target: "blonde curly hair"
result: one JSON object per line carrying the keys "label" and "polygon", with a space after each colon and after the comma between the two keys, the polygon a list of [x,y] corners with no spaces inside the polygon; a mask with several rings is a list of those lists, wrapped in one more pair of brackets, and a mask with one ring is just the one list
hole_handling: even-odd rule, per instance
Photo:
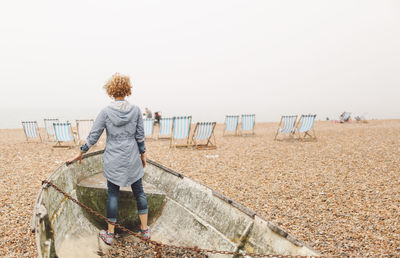
{"label": "blonde curly hair", "polygon": [[104,88],[109,96],[114,98],[123,97],[131,95],[131,88],[132,88],[129,76],[122,75],[118,73],[115,73],[107,82],[104,86]]}

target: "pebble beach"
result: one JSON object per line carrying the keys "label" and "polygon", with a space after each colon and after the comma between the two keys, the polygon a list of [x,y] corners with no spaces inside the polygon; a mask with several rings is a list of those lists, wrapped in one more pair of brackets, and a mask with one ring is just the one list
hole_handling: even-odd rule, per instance
{"label": "pebble beach", "polygon": [[[400,256],[400,120],[372,120],[365,123],[350,122],[341,124],[330,121],[317,121],[314,127],[318,141],[302,141],[287,139],[280,141],[273,141],[279,123],[256,123],[254,136],[223,136],[223,124],[218,124],[215,130],[217,146],[215,150],[200,150],[189,148],[170,148],[168,140],[147,139],[146,144],[148,157],[223,194],[254,211],[265,219],[277,225],[299,240],[324,255],[355,256],[375,256],[379,255]],[[42,180],[46,179],[55,169],[78,152],[78,145],[70,149],[53,149],[54,142],[46,141],[47,136],[41,127],[41,135],[44,141],[27,143],[22,129],[0,129],[0,200],[1,204],[0,213],[1,226],[0,245],[0,257],[37,257],[35,239],[30,227],[34,202]],[[104,148],[104,138],[90,152]]]}

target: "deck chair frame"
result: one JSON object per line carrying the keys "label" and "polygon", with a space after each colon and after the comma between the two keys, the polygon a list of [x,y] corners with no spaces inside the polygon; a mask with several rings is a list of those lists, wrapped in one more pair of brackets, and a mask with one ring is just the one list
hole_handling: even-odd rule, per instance
{"label": "deck chair frame", "polygon": [[50,141],[50,139],[54,140],[55,138],[53,123],[55,122],[59,122],[59,119],[52,119],[48,118],[50,119],[44,119],[44,123],[47,136],[47,140]]}
{"label": "deck chair frame", "polygon": [[[225,118],[224,127],[223,136],[233,135],[231,134],[226,134],[227,131],[230,132],[234,131],[234,132],[233,136],[237,136],[239,135],[238,131],[239,127],[239,115],[226,115]],[[232,119],[230,118],[235,118],[237,119],[236,123],[235,130],[227,130],[227,124],[228,126],[227,121],[228,119]]]}
{"label": "deck chair frame", "polygon": [[[157,139],[171,139],[172,137],[172,133],[173,119],[175,119],[172,117],[167,118],[161,118],[160,121],[159,126],[159,130],[158,134]],[[162,129],[163,131],[162,124],[164,125],[164,124],[167,119],[168,122],[166,123],[171,123],[171,128],[169,134],[162,134],[161,136]]]}
{"label": "deck chair frame", "polygon": [[[38,125],[37,121],[22,121],[22,125],[26,138],[26,139],[29,144],[29,138],[39,138],[41,143],[42,142],[43,142],[40,134]],[[35,135],[37,136],[34,136]]]}
{"label": "deck chair frame", "polygon": [[[281,116],[281,119],[279,124],[278,127],[274,140],[280,140],[278,139],[277,138],[279,134],[280,133],[285,133],[290,135],[293,139],[293,136],[295,132],[297,120],[298,115],[290,115],[288,116]],[[292,126],[286,126],[285,118],[286,119],[291,119],[289,118],[293,118],[293,122]],[[282,132],[283,128],[284,130],[285,128],[289,129],[291,128],[290,132]],[[289,120],[288,122],[290,123]],[[282,125],[282,129],[281,127]]]}
{"label": "deck chair frame", "polygon": [[[146,139],[153,139],[154,133],[154,125],[155,119],[151,118],[145,118],[147,119],[143,119],[143,123],[145,136]],[[147,122],[151,122],[151,134],[145,134],[147,133],[146,131],[147,127],[146,126]]]}
{"label": "deck chair frame", "polygon": [[[192,136],[192,144],[194,148],[199,149],[215,149],[216,147],[215,130],[216,122],[197,122]],[[201,126],[205,126],[207,125],[211,125],[212,127],[209,133],[209,136],[203,139],[198,140],[196,137],[199,131]],[[206,143],[201,143],[199,142],[206,140]],[[208,131],[204,133],[207,135]]]}
{"label": "deck chair frame", "polygon": [[[69,122],[62,123],[58,122],[59,123],[53,123],[55,133],[56,141],[56,145],[52,146],[55,148],[71,148],[76,144],[76,140],[73,132],[71,123]],[[66,134],[66,136],[71,140],[65,140],[60,138],[63,138],[59,135],[59,130],[56,128],[59,126],[66,126],[68,127],[67,130],[63,130],[62,134]],[[60,144],[63,142],[73,142],[73,146],[69,145],[64,145]],[[68,133],[71,135],[67,135]]]}
{"label": "deck chair frame", "polygon": [[[191,123],[192,117],[190,116],[183,116],[179,117],[173,117],[172,131],[171,136],[170,143],[170,147],[189,147],[190,145],[190,139]],[[188,127],[187,130],[187,136],[183,138],[175,138],[174,136],[176,128],[175,123],[178,119],[188,119],[189,121]],[[180,144],[176,143],[179,141],[185,141],[186,138],[186,143]]]}
{"label": "deck chair frame", "polygon": [[[240,129],[241,127],[240,134],[241,136],[248,135],[255,135],[255,130],[254,132],[255,126],[255,114],[242,114],[241,117],[241,125]],[[244,130],[243,127],[243,117],[254,117],[251,127],[251,130]],[[249,131],[250,131],[252,132],[250,133],[245,133]]]}
{"label": "deck chair frame", "polygon": [[[297,134],[299,140],[307,140],[305,139],[317,140],[316,135],[314,130],[314,126],[315,122],[316,114],[312,115],[311,114],[309,115],[301,115],[297,123],[296,122],[295,134]],[[304,118],[311,118],[313,119],[312,123],[313,123],[311,128],[308,130],[303,132],[299,132],[299,128],[300,130],[303,122],[304,122]],[[303,137],[302,135],[303,133]]]}
{"label": "deck chair frame", "polygon": [[[88,122],[90,123],[91,121],[92,127],[94,123],[94,119],[79,119],[81,120],[76,120],[76,126],[77,134],[78,142],[85,141],[84,137],[85,139],[87,136],[86,134],[86,137],[82,135],[81,136],[80,129],[80,124],[84,122]],[[88,133],[90,133],[91,128],[90,128]]]}

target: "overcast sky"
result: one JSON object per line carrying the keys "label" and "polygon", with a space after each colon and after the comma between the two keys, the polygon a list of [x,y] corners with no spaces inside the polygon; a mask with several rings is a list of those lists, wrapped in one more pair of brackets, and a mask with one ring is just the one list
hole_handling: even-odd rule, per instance
{"label": "overcast sky", "polygon": [[315,113],[319,119],[336,118],[345,110],[357,115],[365,114],[369,118],[400,118],[400,1],[375,0],[291,1],[244,0],[180,1],[114,1],[87,0],[67,1],[35,1],[1,0],[0,5],[0,128],[19,128],[21,120],[38,120],[43,127],[43,118],[58,118],[72,121],[76,119],[95,118],[100,109],[110,102],[102,86],[113,73],[119,72],[130,76],[134,85],[133,94],[128,100],[142,108],[148,107],[153,111],[162,111],[165,116],[192,115],[194,121],[223,121],[226,114],[256,113],[256,121],[278,121],[281,115],[290,114]]}

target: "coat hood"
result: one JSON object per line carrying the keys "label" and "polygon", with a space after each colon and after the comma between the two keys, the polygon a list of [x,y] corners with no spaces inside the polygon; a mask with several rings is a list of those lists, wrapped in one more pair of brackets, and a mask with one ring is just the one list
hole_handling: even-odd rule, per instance
{"label": "coat hood", "polygon": [[131,121],[132,117],[135,115],[134,108],[128,101],[124,100],[125,101],[114,101],[106,108],[106,112],[108,116],[108,117],[114,125],[118,127],[126,124]]}

